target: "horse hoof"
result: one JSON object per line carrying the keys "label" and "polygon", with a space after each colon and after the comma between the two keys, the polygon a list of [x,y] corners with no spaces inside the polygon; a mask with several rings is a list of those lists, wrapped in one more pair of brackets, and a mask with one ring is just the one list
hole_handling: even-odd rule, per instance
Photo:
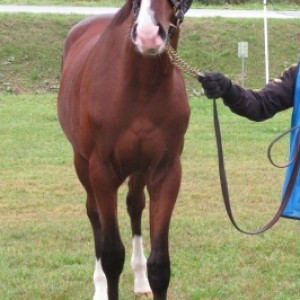
{"label": "horse hoof", "polygon": [[135,292],[135,296],[141,298],[152,298],[153,296],[152,292]]}

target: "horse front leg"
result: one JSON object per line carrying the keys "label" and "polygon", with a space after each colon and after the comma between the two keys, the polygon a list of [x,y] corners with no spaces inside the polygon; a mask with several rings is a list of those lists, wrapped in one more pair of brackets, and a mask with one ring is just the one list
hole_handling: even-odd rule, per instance
{"label": "horse front leg", "polygon": [[[117,191],[120,184],[112,172],[112,168],[100,162],[96,155],[89,160],[89,176],[95,199],[96,206],[100,221],[101,235],[99,240],[95,236],[95,242],[100,245],[99,249],[99,253],[97,253],[97,245],[96,248],[97,261],[100,263],[95,268],[99,267],[99,274],[101,274],[102,268],[107,280],[107,286],[108,300],[119,300],[119,292],[118,288],[119,284],[119,279],[122,272],[125,258],[125,249],[120,237],[117,218]],[[102,300],[102,298],[98,296],[97,300]]]}
{"label": "horse front leg", "polygon": [[103,270],[101,261],[102,243],[102,233],[98,211],[94,195],[89,178],[89,162],[78,153],[74,152],[74,163],[77,174],[79,179],[86,191],[87,195],[86,207],[89,220],[93,230],[94,241],[95,245],[95,251],[96,261],[94,274],[93,278],[94,280],[95,292],[92,300],[108,300],[108,293],[107,282],[106,277]]}
{"label": "horse front leg", "polygon": [[179,158],[178,158],[173,166],[168,169],[161,178],[163,179],[149,183],[148,188],[150,199],[150,225],[151,247],[151,252],[147,263],[148,269],[148,275],[149,281],[153,294],[155,300],[167,300],[167,290],[169,285],[171,269],[170,268],[170,262],[168,244],[169,227],[172,214],[179,190],[181,178],[181,166]]}
{"label": "horse front leg", "polygon": [[129,191],[127,195],[127,208],[129,216],[130,216],[132,232],[132,244],[133,250],[131,260],[131,265],[134,275],[134,292],[137,296],[146,297],[150,297],[152,293],[147,276],[147,263],[146,258],[144,254],[143,245],[141,225],[142,213],[145,207],[145,194],[144,196],[145,179],[143,175],[139,174],[140,175],[132,175],[128,183]]}
{"label": "horse front leg", "polygon": [[95,246],[96,261],[94,275],[93,277],[95,289],[93,300],[108,300],[108,294],[107,281],[102,265],[101,261],[102,243],[102,233],[101,228],[100,221],[97,209],[95,206],[95,202],[92,197],[88,196],[87,201],[87,214],[89,218],[93,231]]}

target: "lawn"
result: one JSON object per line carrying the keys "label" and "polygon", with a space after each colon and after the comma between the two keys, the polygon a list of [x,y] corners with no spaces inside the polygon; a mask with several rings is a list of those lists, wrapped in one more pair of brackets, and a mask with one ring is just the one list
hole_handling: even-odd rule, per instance
{"label": "lawn", "polygon": [[[93,293],[92,276],[94,265],[93,242],[89,223],[85,213],[85,196],[73,170],[71,149],[61,131],[57,120],[55,95],[2,95],[0,97],[1,124],[0,163],[1,180],[0,185],[0,282],[0,300],[18,300],[91,299]],[[172,263],[172,276],[169,291],[169,300],[232,299],[236,300],[247,299],[299,299],[300,282],[299,277],[299,225],[297,221],[283,219],[270,231],[260,236],[251,237],[240,234],[230,225],[222,203],[219,184],[214,136],[212,125],[212,104],[207,99],[196,97],[190,99],[192,115],[186,138],[185,149],[183,155],[183,178],[181,190],[172,221],[170,236],[170,251]],[[279,202],[284,171],[272,168],[266,158],[266,146],[277,134],[289,126],[290,111],[281,113],[268,122],[254,123],[233,115],[219,101],[220,117],[224,143],[225,158],[234,210],[237,220],[244,229],[254,229],[266,223],[276,211]],[[129,265],[131,240],[129,224],[125,206],[126,185],[120,189],[119,214],[121,233],[127,251],[126,262],[120,285],[122,300],[134,299],[132,292],[132,276]],[[284,162],[287,156],[287,146],[285,141],[277,146],[273,156],[277,161]],[[144,215],[144,236],[148,254],[149,250],[147,211]]]}

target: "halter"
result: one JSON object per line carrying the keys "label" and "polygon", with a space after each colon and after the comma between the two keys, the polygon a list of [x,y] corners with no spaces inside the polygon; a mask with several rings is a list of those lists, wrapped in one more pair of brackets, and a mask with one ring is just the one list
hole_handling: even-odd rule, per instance
{"label": "halter", "polygon": [[[192,1],[193,0],[168,0],[173,9],[175,18],[175,25],[178,26],[183,22],[185,13],[186,13],[191,5]],[[140,5],[141,0],[132,0],[133,4],[133,11],[134,19],[136,20],[138,16]]]}
{"label": "halter", "polygon": [[179,26],[183,21],[186,13],[190,7],[192,3],[192,0],[178,0],[180,1],[174,0],[169,0],[170,3],[173,8],[175,17],[176,25]]}

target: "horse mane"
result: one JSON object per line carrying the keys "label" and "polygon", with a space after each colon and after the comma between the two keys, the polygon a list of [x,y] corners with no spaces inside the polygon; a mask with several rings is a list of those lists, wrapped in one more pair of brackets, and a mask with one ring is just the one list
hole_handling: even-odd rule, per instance
{"label": "horse mane", "polygon": [[118,25],[118,26],[122,24],[129,16],[131,14],[132,8],[132,1],[128,0],[127,0],[125,4],[122,6],[113,19],[112,24]]}

